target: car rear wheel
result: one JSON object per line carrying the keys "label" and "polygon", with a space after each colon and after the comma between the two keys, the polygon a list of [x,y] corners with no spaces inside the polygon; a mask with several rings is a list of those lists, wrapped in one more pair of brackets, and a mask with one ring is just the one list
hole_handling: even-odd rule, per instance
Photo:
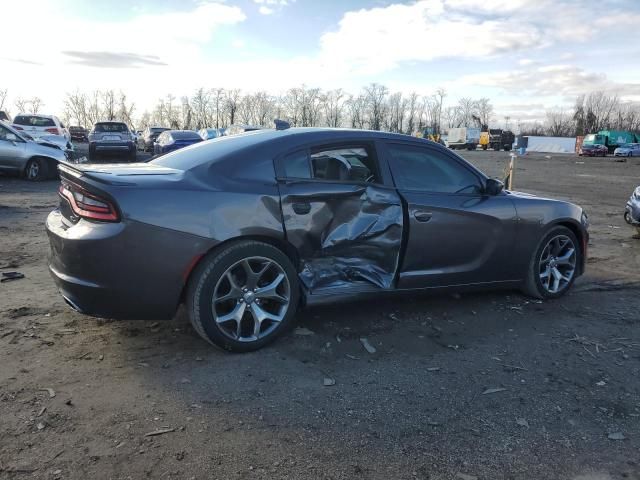
{"label": "car rear wheel", "polygon": [[187,308],[192,325],[199,335],[207,341],[229,351],[244,352],[256,350],[270,343],[289,327],[293,321],[299,300],[299,287],[296,270],[288,257],[272,245],[255,241],[243,241],[228,246],[207,256],[192,273],[187,292]]}
{"label": "car rear wheel", "polygon": [[47,161],[41,158],[34,158],[29,160],[26,166],[25,171],[25,176],[27,180],[32,181],[43,181],[49,177],[49,172],[48,165]]}
{"label": "car rear wheel", "polygon": [[572,286],[577,276],[582,254],[575,234],[565,226],[558,226],[551,229],[541,240],[531,260],[527,277],[523,290],[526,294],[535,298],[558,298],[565,294]]}

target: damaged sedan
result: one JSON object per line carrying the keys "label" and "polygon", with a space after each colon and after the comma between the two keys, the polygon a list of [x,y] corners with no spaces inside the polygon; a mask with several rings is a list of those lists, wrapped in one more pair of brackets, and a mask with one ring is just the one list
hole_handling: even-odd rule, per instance
{"label": "damaged sedan", "polygon": [[64,298],[71,307],[88,315],[127,319],[169,319],[183,303],[195,329],[206,341],[229,350],[243,352],[261,348],[291,326],[299,306],[391,292],[515,288],[537,298],[560,298],[584,271],[588,238],[587,218],[581,208],[570,203],[504,190],[502,182],[489,178],[453,152],[428,140],[374,131],[306,128],[284,128],[224,137],[185,148],[146,163],[122,165],[60,165],[60,205],[46,220],[51,247],[50,270]]}

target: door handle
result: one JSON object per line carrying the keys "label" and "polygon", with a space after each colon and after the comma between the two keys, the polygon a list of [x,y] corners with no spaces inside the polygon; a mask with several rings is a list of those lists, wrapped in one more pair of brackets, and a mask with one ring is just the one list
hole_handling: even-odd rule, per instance
{"label": "door handle", "polygon": [[311,211],[311,206],[309,202],[297,202],[292,204],[292,207],[295,213],[298,214],[302,215],[307,214]]}
{"label": "door handle", "polygon": [[417,211],[415,212],[414,213],[414,217],[417,221],[422,222],[426,222],[430,221],[432,217],[432,213],[431,212]]}

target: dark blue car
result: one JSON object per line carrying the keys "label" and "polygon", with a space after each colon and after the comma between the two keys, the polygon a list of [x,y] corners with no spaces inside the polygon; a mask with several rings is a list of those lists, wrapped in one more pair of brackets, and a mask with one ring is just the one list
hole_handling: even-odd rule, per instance
{"label": "dark blue car", "polygon": [[160,134],[154,144],[154,155],[160,155],[203,141],[202,137],[197,132],[188,130],[168,130]]}

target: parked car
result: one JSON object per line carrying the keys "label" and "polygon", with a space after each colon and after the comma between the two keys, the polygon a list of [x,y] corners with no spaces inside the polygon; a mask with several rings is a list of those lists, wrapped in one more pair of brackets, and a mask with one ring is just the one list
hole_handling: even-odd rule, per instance
{"label": "parked car", "polygon": [[36,139],[44,135],[56,135],[64,137],[70,143],[71,137],[68,131],[58,117],[53,115],[27,114],[20,113],[14,118],[12,126],[17,130],[29,134],[32,138]]}
{"label": "parked car", "polygon": [[83,142],[88,142],[88,134],[87,130],[83,127],[79,126],[70,126],[69,131],[72,141]]}
{"label": "parked car", "polygon": [[225,129],[223,135],[226,136],[236,135],[252,131],[260,130],[264,128],[259,126],[241,125],[231,125]]}
{"label": "parked car", "polygon": [[49,215],[46,225],[51,246],[51,273],[67,303],[82,313],[112,318],[147,319],[171,318],[183,300],[195,330],[207,341],[231,351],[251,351],[266,345],[292,324],[298,306],[387,293],[480,288],[519,288],[535,298],[560,298],[584,271],[588,238],[587,217],[581,208],[571,203],[503,190],[502,182],[489,178],[448,148],[432,142],[404,135],[370,131],[309,128],[289,128],[234,136],[176,151],[143,164],[105,166],[98,169],[91,165],[59,166],[62,180],[60,207]]}
{"label": "parked car", "polygon": [[0,171],[22,175],[29,181],[41,181],[56,176],[58,163],[66,161],[65,151],[54,145],[43,141],[40,143],[13,128],[7,124],[0,122]]}
{"label": "parked car", "polygon": [[6,111],[0,110],[0,121],[7,123],[11,123],[11,119],[9,115]]}
{"label": "parked car", "polygon": [[116,154],[130,161],[135,161],[137,152],[133,137],[127,125],[123,122],[109,121],[96,123],[89,135],[89,159],[92,160],[99,154]]}
{"label": "parked car", "polygon": [[633,143],[631,144],[625,144],[618,147],[614,150],[614,156],[619,157],[627,157],[640,156],[640,143]]}
{"label": "parked car", "polygon": [[154,152],[154,144],[156,140],[161,133],[171,129],[164,127],[147,127],[144,131],[141,137],[139,137],[137,146],[139,150],[146,152]]}
{"label": "parked car", "polygon": [[578,154],[580,156],[585,156],[594,157],[599,156],[606,157],[608,153],[608,148],[606,145],[598,144],[581,144]]}
{"label": "parked car", "polygon": [[640,227],[640,186],[637,186],[634,191],[630,197],[626,205],[624,216],[625,221],[629,224]]}
{"label": "parked car", "polygon": [[197,132],[189,130],[170,130],[161,133],[154,144],[154,155],[162,155],[172,151],[177,150],[196,143],[203,141],[202,137]]}
{"label": "parked car", "polygon": [[203,140],[211,140],[209,139],[217,138],[223,135],[220,129],[210,128],[204,128],[198,131],[199,134]]}

